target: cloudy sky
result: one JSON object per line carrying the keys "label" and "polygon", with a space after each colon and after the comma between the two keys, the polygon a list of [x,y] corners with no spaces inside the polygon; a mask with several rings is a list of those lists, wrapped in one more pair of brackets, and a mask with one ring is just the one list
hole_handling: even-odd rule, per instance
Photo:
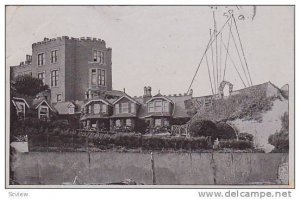
{"label": "cloudy sky", "polygon": [[[40,41],[45,37],[51,38],[60,36],[81,37],[94,37],[104,39],[107,45],[112,48],[113,76],[113,89],[121,89],[126,88],[126,92],[132,95],[143,95],[143,86],[151,86],[154,94],[159,90],[163,94],[176,94],[186,92],[209,40],[209,29],[213,27],[212,9],[207,6],[131,6],[91,6],[79,7],[23,6],[15,7],[11,6],[6,8],[6,66],[15,65],[24,60],[26,54],[31,54],[31,44]],[[241,16],[241,20],[236,20],[239,30],[253,83],[257,84],[269,81],[280,87],[288,83],[293,87],[294,67],[294,8],[278,6],[274,7],[236,7],[231,8],[219,7],[216,12],[217,29],[221,27],[226,18],[223,14],[229,9],[233,10],[236,17]],[[192,87],[196,95],[202,95],[211,94],[210,83],[207,68],[203,61]],[[225,79],[233,83],[235,89],[243,88],[243,85],[232,65],[228,64],[228,71]],[[232,57],[236,59],[236,65],[240,64],[237,57]]]}

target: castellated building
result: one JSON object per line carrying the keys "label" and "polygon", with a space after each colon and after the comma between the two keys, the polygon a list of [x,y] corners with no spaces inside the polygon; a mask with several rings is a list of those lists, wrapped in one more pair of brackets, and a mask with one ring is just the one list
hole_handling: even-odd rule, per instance
{"label": "castellated building", "polygon": [[31,75],[40,79],[47,85],[48,85],[51,91],[50,98],[52,103],[71,101],[81,101],[89,97],[94,91],[99,93],[112,90],[112,62],[111,60],[112,52],[111,48],[107,48],[104,40],[89,37],[85,38],[70,38],[66,36],[51,39],[45,38],[43,41],[32,44],[32,55],[26,55],[26,61],[11,67],[13,76],[15,78],[20,75]]}

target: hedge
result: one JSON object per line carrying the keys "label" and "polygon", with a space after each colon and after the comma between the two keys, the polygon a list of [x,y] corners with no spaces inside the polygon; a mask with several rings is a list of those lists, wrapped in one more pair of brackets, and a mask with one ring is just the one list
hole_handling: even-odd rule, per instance
{"label": "hedge", "polygon": [[235,149],[243,150],[246,149],[252,149],[254,148],[253,143],[253,142],[246,140],[223,140],[225,141],[220,141],[219,144],[219,149],[228,149],[226,148]]}
{"label": "hedge", "polygon": [[174,149],[178,150],[183,149],[188,150],[203,149],[211,149],[212,147],[209,139],[204,137],[195,138],[175,137],[164,137],[152,136],[130,135],[122,134],[110,135],[104,134],[95,139],[92,140],[94,146],[100,148],[123,147],[131,149],[141,148],[145,150],[151,150]]}
{"label": "hedge", "polygon": [[[29,136],[29,144],[30,148],[41,147],[57,147],[59,150],[68,148],[73,149],[92,147],[104,150],[119,148],[131,149],[154,150],[209,150],[213,148],[211,139],[208,137],[179,137],[169,136],[165,137],[161,136],[144,136],[131,133],[124,134],[89,134],[85,136],[73,135],[33,135]],[[236,149],[240,150],[249,149],[253,149],[253,143],[249,141],[245,140],[223,140],[219,142],[219,149]]]}

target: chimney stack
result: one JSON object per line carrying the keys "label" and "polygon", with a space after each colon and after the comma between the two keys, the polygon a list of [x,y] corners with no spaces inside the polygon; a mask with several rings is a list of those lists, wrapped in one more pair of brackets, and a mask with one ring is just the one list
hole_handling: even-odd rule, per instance
{"label": "chimney stack", "polygon": [[150,86],[146,87],[145,85],[144,90],[143,101],[144,103],[149,100],[152,96],[151,94],[151,90],[152,90]]}

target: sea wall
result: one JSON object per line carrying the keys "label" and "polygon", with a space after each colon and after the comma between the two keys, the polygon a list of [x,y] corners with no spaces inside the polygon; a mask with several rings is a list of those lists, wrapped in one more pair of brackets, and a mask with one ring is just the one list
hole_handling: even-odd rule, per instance
{"label": "sea wall", "polygon": [[[139,183],[147,184],[151,185],[153,183],[151,157],[151,153],[135,153],[129,152],[125,153],[108,151],[110,152],[41,152],[19,153],[16,154],[11,164],[12,174],[15,181],[23,185],[28,184],[59,185],[72,182],[77,175],[80,183],[94,183],[101,184],[111,182],[119,182],[126,179],[131,179]],[[211,185],[215,184],[219,185],[242,184],[256,184],[275,182],[280,182],[278,175],[279,166],[288,161],[288,154],[284,153],[271,153],[267,154],[263,153],[153,153],[156,184],[173,185],[171,184],[200,185]],[[285,183],[289,182],[286,179]]]}

